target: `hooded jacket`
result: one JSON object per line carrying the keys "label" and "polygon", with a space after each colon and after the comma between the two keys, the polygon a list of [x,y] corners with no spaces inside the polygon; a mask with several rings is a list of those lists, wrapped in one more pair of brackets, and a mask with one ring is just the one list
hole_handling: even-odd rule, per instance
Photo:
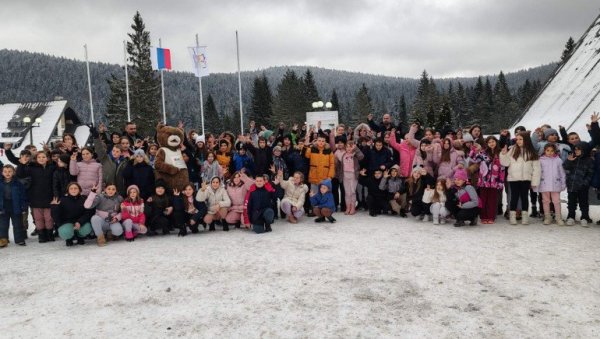
{"label": "hooded jacket", "polygon": [[[332,192],[332,187],[331,180],[325,178],[319,185],[319,190],[314,196],[310,197],[310,202],[313,207],[323,208],[327,208],[332,211],[336,211],[335,207],[334,198]],[[328,188],[328,191],[323,195],[320,190],[321,186],[324,186]]]}
{"label": "hooded jacket", "polygon": [[545,156],[540,157],[541,175],[540,184],[537,190],[539,192],[560,192],[566,189],[566,175],[565,171],[563,167],[563,162],[560,157],[556,155],[552,157],[548,157],[544,155]]}
{"label": "hooded jacket", "polygon": [[541,167],[540,166],[539,160],[532,160],[526,159],[522,153],[517,159],[514,159],[513,154],[516,146],[514,146],[505,154],[500,153],[500,161],[503,166],[508,167],[508,174],[507,181],[531,181],[531,186],[538,186],[540,182]]}
{"label": "hooded jacket", "polygon": [[123,199],[117,192],[114,196],[110,197],[105,194],[98,194],[91,191],[84,204],[84,207],[88,209],[95,209],[95,214],[103,219],[106,219],[110,217],[115,217],[119,220],[121,220],[121,216],[120,209]]}
{"label": "hooded jacket", "polygon": [[209,185],[205,191],[199,190],[196,196],[196,200],[200,202],[206,202],[208,210],[208,214],[215,214],[215,212],[210,209],[214,205],[219,205],[219,208],[227,208],[231,206],[231,201],[229,197],[225,188],[221,186],[215,190]]}
{"label": "hooded jacket", "polygon": [[28,204],[26,191],[24,185],[14,176],[10,183],[7,183],[3,180],[0,181],[0,211],[4,212],[4,191],[5,185],[10,185],[11,194],[12,202],[12,213],[18,215],[28,211]]}
{"label": "hooded jacket", "polygon": [[35,162],[33,162],[27,165],[18,164],[16,174],[19,179],[31,178],[31,183],[27,192],[31,208],[51,208],[50,203],[53,198],[53,191],[52,182],[55,169],[55,165],[49,162],[46,166],[42,166]]}

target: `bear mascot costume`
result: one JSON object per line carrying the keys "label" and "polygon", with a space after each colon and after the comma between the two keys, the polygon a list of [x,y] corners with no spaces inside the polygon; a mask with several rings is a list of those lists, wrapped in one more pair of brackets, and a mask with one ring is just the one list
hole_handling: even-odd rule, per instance
{"label": "bear mascot costume", "polygon": [[156,138],[160,147],[155,159],[155,176],[156,180],[163,179],[169,189],[174,189],[183,190],[184,186],[189,183],[189,179],[187,166],[183,159],[182,153],[180,149],[184,139],[184,131],[179,128],[169,126],[159,123],[156,130],[157,132]]}

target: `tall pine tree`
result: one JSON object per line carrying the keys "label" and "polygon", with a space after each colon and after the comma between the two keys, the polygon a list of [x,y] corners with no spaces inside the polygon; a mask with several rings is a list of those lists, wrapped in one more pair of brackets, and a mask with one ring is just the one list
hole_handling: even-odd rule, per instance
{"label": "tall pine tree", "polygon": [[218,133],[224,130],[224,125],[220,122],[222,122],[218,113],[215,103],[211,94],[209,94],[206,101],[204,108],[205,116],[205,131],[208,133]]}
{"label": "tall pine tree", "polygon": [[368,89],[364,83],[363,83],[361,87],[357,93],[355,97],[355,111],[352,115],[349,123],[353,126],[357,126],[359,123],[367,121],[367,116],[373,113],[373,109],[372,100],[369,94]]}
{"label": "tall pine tree", "polygon": [[308,106],[304,108],[308,111],[312,108],[311,104],[321,100],[316,85],[312,72],[308,68],[304,75],[304,91],[307,105]]}
{"label": "tall pine tree", "polygon": [[272,119],[273,111],[272,107],[273,99],[268,80],[265,73],[263,72],[262,76],[254,79],[252,94],[252,107],[250,116],[250,120],[254,120],[258,126],[263,125],[273,127]]}
{"label": "tall pine tree", "polygon": [[304,89],[304,83],[302,78],[299,78],[293,70],[288,69],[284,75],[280,83],[277,88],[277,95],[275,99],[275,104],[273,110],[273,124],[277,124],[280,122],[284,122],[290,125],[294,123],[301,123],[305,121],[307,109],[306,108],[306,99]]}
{"label": "tall pine tree", "polygon": [[563,63],[564,64],[569,58],[573,52],[575,47],[575,43],[572,37],[569,37],[568,41],[566,42],[565,47],[561,56],[561,63]]}

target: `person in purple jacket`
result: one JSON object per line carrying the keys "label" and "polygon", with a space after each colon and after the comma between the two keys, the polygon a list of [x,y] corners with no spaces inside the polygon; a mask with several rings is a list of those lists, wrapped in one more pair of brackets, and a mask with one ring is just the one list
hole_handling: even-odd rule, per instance
{"label": "person in purple jacket", "polygon": [[540,184],[537,191],[542,194],[544,217],[544,225],[550,225],[552,222],[552,218],[550,206],[550,202],[554,204],[555,217],[558,225],[563,226],[564,222],[561,216],[560,192],[566,189],[566,174],[563,165],[563,161],[559,155],[557,146],[553,143],[547,143],[543,149],[543,154],[540,158],[541,173]]}

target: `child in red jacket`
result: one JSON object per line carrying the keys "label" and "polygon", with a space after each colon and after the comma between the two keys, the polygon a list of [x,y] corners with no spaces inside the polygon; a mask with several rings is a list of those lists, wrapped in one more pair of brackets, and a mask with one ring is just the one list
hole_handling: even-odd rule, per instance
{"label": "child in red jacket", "polygon": [[144,212],[144,202],[140,195],[139,188],[135,185],[130,185],[127,190],[127,196],[121,205],[122,223],[125,229],[125,239],[128,241],[134,241],[135,236],[138,234],[144,234],[148,231],[145,225],[146,220]]}

